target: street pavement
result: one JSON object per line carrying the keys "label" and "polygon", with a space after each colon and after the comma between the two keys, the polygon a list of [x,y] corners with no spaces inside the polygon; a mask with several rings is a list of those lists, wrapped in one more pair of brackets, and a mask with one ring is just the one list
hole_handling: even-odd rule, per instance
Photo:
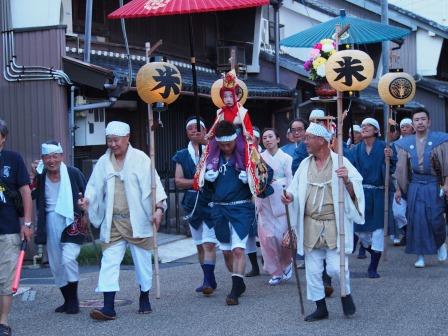
{"label": "street pavement", "polygon": [[[297,288],[294,279],[275,287],[267,286],[269,276],[265,274],[257,277],[245,279],[247,290],[241,298],[239,306],[225,306],[225,298],[231,287],[230,275],[225,269],[222,256],[219,251],[216,274],[219,287],[212,296],[206,298],[193,292],[201,280],[201,273],[195,255],[161,265],[161,299],[156,300],[152,291],[150,297],[154,312],[148,315],[137,315],[138,289],[132,267],[123,267],[120,276],[121,291],[116,296],[125,304],[116,308],[118,320],[105,322],[92,321],[89,317],[90,308],[82,308],[79,315],[56,314],[53,309],[62,303],[60,292],[51,283],[51,275],[48,268],[37,270],[25,270],[22,285],[36,291],[34,301],[22,301],[27,298],[25,294],[16,296],[10,318],[13,335],[126,335],[134,336],[147,335],[323,335],[331,336],[344,335],[447,335],[448,313],[448,264],[438,262],[435,256],[427,257],[427,267],[423,269],[414,269],[415,256],[404,254],[404,249],[390,246],[387,261],[380,264],[381,279],[368,279],[364,276],[370,259],[359,260],[352,256],[350,262],[352,291],[357,310],[356,315],[351,319],[344,318],[338,294],[339,288],[336,283],[336,292],[327,302],[330,315],[328,320],[311,323],[304,322],[300,314]],[[98,275],[98,267],[82,267],[79,296],[83,303],[93,299],[102,300],[102,295],[94,292]],[[303,293],[306,298],[304,270],[299,270]],[[305,309],[308,314],[314,310],[314,304],[306,300]]]}

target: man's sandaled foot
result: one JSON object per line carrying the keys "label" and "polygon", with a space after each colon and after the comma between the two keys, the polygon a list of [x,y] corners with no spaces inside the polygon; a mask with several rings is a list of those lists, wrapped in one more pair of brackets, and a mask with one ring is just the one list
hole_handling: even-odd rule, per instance
{"label": "man's sandaled foot", "polygon": [[210,295],[214,292],[214,290],[211,286],[205,285],[204,285],[202,289],[202,293],[207,296]]}
{"label": "man's sandaled foot", "polygon": [[138,314],[148,314],[152,313],[152,309],[151,308],[147,309],[143,309],[141,307],[138,311]]}
{"label": "man's sandaled foot", "polygon": [[66,311],[66,303],[64,303],[64,304],[56,308],[55,311],[57,313],[65,313]]}
{"label": "man's sandaled foot", "polygon": [[152,312],[151,305],[149,299],[149,290],[145,292],[140,291],[139,302],[139,308],[138,313],[141,314],[148,314]]}
{"label": "man's sandaled foot", "polygon": [[90,313],[90,317],[95,320],[102,321],[116,320],[116,314],[114,313],[106,313],[104,312],[100,309],[93,309]]}
{"label": "man's sandaled foot", "polygon": [[10,327],[4,324],[0,324],[0,335],[3,336],[8,336],[12,335],[12,332]]}
{"label": "man's sandaled foot", "polygon": [[229,294],[226,298],[226,304],[229,305],[237,305],[239,304],[238,299],[238,297],[232,294]]}

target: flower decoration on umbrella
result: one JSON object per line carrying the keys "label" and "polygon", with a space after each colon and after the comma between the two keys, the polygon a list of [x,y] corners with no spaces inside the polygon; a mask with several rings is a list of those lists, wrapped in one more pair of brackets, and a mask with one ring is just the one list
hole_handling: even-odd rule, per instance
{"label": "flower decoration on umbrella", "polygon": [[321,80],[325,79],[325,65],[329,57],[336,52],[336,46],[335,42],[331,39],[324,39],[314,45],[312,50],[311,50],[309,59],[304,63],[304,68],[309,74],[309,78],[312,80]]}

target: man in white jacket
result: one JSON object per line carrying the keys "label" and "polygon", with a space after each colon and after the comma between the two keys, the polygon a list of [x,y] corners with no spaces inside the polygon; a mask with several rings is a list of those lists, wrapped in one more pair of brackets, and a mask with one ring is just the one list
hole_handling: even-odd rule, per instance
{"label": "man in white jacket", "polygon": [[[344,224],[345,232],[345,253],[350,254],[353,249],[353,222],[364,223],[364,195],[362,185],[362,177],[345,157],[342,168],[338,168],[338,156],[330,150],[328,145],[332,135],[321,125],[312,122],[306,131],[305,142],[310,156],[302,161],[294,176],[286,195],[281,198],[285,204],[290,204],[292,225],[295,225],[297,236],[297,249],[299,254],[305,253],[305,264],[307,284],[307,295],[308,299],[316,302],[317,307],[316,311],[306,317],[305,321],[310,322],[328,318],[323,281],[322,282],[323,260],[327,262],[327,273],[334,278],[339,278],[340,263],[339,246],[339,226]],[[348,265],[348,258],[345,257],[345,288],[347,295],[341,298],[344,314],[349,317],[355,313],[355,306],[351,295]],[[338,212],[338,177],[343,177],[345,187],[344,194],[344,222],[340,223]]]}
{"label": "man in white jacket", "polygon": [[100,227],[100,238],[103,244],[103,254],[98,283],[96,291],[104,293],[104,307],[100,309],[94,309],[90,314],[91,318],[98,320],[112,320],[116,318],[114,307],[115,294],[119,289],[119,276],[120,266],[127,247],[129,247],[134,261],[137,281],[140,286],[139,313],[146,314],[151,312],[151,307],[148,296],[152,283],[152,267],[151,250],[153,246],[153,220],[158,230],[163,214],[166,209],[166,194],[156,172],[156,211],[152,214],[151,199],[151,162],[149,157],[143,152],[132,147],[129,142],[130,129],[129,125],[121,122],[113,121],[106,126],[106,135],[108,150],[97,162],[87,185],[85,198],[79,200],[79,204],[82,209],[88,210],[91,223],[96,227]]}

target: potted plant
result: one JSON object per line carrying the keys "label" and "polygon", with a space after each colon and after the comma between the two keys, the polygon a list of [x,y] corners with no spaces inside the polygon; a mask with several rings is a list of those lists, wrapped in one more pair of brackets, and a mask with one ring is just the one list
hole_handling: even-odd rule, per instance
{"label": "potted plant", "polygon": [[316,82],[315,92],[319,97],[324,98],[334,97],[336,95],[336,91],[329,85],[325,77],[325,66],[328,58],[336,52],[336,46],[335,42],[331,39],[324,39],[314,45],[312,50],[311,50],[309,59],[304,63],[304,68],[309,74],[310,79]]}

